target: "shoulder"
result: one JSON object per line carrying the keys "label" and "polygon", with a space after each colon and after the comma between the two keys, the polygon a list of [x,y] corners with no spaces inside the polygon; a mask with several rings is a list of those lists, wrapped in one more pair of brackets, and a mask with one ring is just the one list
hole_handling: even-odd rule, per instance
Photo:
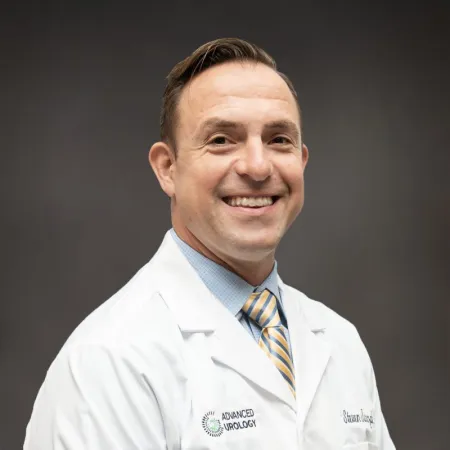
{"label": "shoulder", "polygon": [[143,267],[116,293],[98,307],[83,320],[73,332],[64,345],[60,353],[70,353],[77,349],[96,348],[111,349],[114,353],[123,352],[129,349],[139,352],[151,353],[155,355],[155,343],[159,349],[163,343],[169,341],[173,344],[174,340],[181,339],[178,327],[171,313],[159,292],[158,282],[153,273],[151,261]]}
{"label": "shoulder", "polygon": [[[124,287],[90,314],[73,332],[63,346],[50,366],[44,381],[46,395],[42,394],[47,405],[49,396],[57,395],[59,385],[78,386],[86,392],[96,391],[104,393],[105,399],[112,391],[119,396],[121,386],[133,391],[134,398],[139,398],[150,390],[154,391],[160,408],[174,400],[173,396],[180,396],[184,387],[177,379],[177,374],[186,372],[183,356],[183,341],[181,333],[177,325],[159,292],[157,283],[152,281],[152,268],[147,265],[142,268]],[[170,386],[169,392],[164,393],[167,386]]]}

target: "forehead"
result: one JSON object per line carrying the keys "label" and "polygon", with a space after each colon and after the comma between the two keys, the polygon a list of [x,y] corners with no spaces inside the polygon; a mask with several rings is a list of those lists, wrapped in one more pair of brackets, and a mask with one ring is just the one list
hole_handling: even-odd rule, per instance
{"label": "forehead", "polygon": [[299,113],[296,100],[286,83],[273,69],[262,64],[249,62],[229,62],[210,68],[196,76],[185,88],[182,92],[178,106],[180,128],[193,128],[209,117],[219,115],[227,119],[240,120],[246,122],[266,120],[289,119],[299,122]]}

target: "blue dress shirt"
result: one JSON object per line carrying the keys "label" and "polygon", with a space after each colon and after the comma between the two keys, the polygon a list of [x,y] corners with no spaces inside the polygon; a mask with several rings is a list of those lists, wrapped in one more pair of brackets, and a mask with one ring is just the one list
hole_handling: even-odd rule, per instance
{"label": "blue dress shirt", "polygon": [[171,229],[171,234],[177,244],[188,261],[195,270],[206,286],[219,301],[231,312],[250,334],[258,344],[261,334],[262,328],[241,311],[241,310],[249,296],[254,292],[260,292],[265,289],[269,290],[276,296],[280,318],[286,330],[286,336],[289,343],[289,336],[287,324],[283,309],[281,295],[278,284],[277,265],[276,261],[273,269],[267,278],[258,286],[253,286],[237,275],[224,267],[209,259],[195,250],[179,238],[174,229]]}

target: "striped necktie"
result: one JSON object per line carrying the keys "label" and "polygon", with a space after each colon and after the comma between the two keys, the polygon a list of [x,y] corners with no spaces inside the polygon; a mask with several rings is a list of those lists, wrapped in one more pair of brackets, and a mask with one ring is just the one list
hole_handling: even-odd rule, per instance
{"label": "striped necktie", "polygon": [[285,332],[280,317],[278,310],[276,297],[267,289],[262,292],[254,293],[250,296],[244,305],[242,311],[262,328],[261,336],[258,344],[273,362],[283,377],[287,382],[295,398],[295,380],[291,355]]}

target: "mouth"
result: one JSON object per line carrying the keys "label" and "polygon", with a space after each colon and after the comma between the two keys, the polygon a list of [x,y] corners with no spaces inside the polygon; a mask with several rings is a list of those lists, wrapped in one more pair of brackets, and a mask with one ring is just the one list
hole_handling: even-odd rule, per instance
{"label": "mouth", "polygon": [[280,197],[278,196],[226,196],[221,199],[228,205],[232,207],[250,208],[255,209],[267,207],[272,205],[277,202]]}

